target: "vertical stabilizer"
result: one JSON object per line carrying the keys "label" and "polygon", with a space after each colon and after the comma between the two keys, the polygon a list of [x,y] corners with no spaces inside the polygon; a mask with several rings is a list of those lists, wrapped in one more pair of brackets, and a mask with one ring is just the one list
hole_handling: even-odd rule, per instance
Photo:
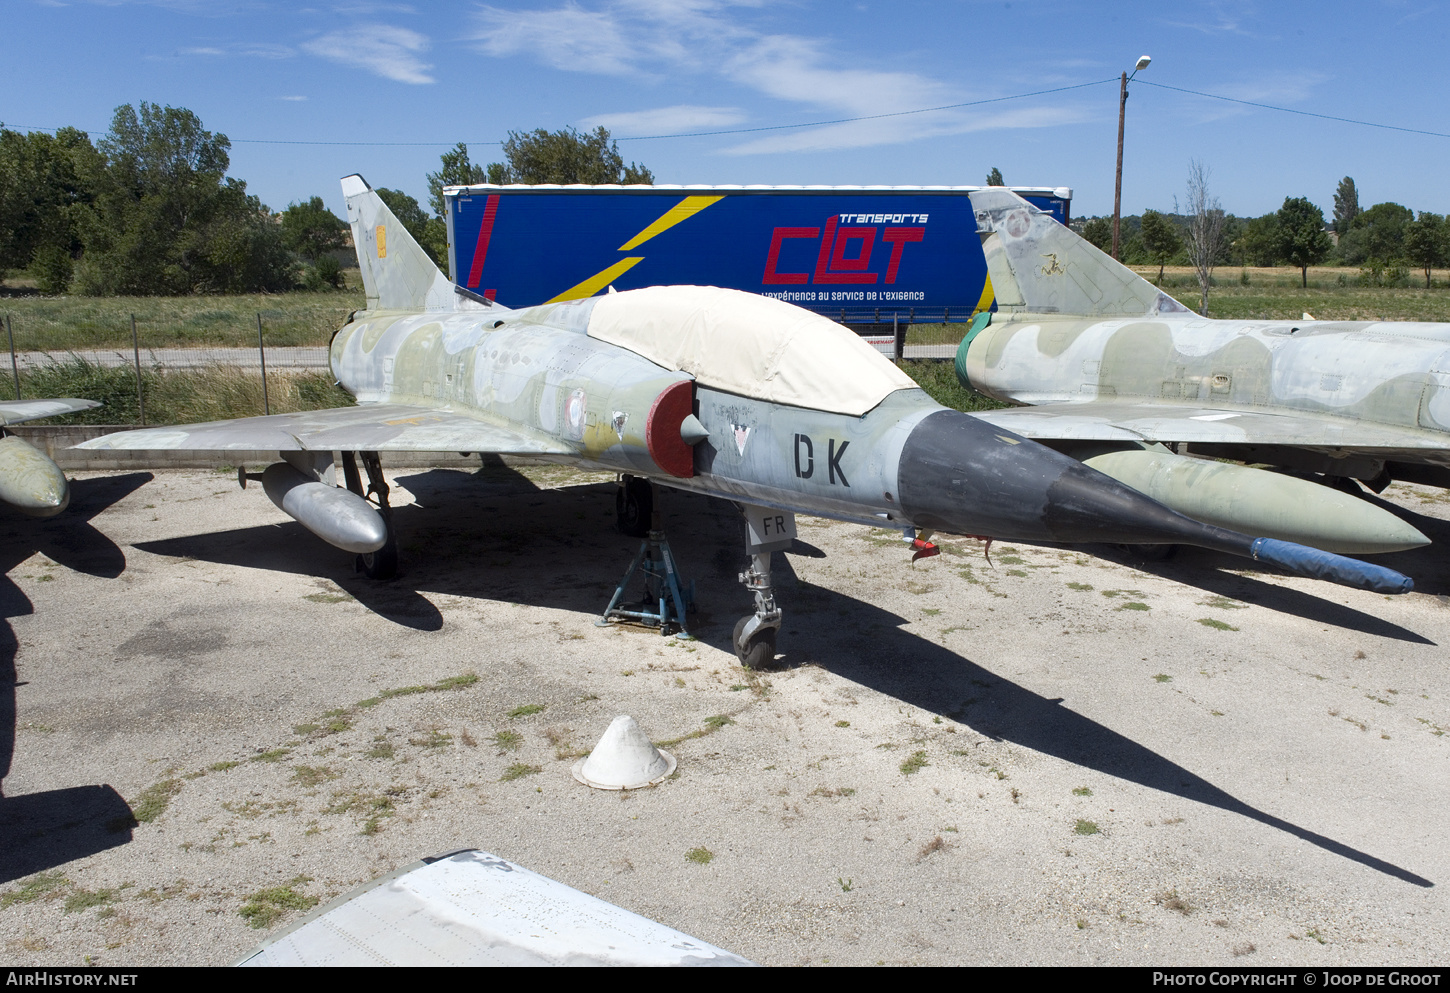
{"label": "vertical stabilizer", "polygon": [[991,188],[971,193],[971,197],[999,313],[1054,314],[1095,317],[1152,315],[1162,313],[1189,313],[1188,309],[1054,219],[1006,189]]}
{"label": "vertical stabilizer", "polygon": [[421,248],[387,206],[360,175],[353,174],[341,180],[360,270],[365,288],[368,310],[409,311],[432,310],[452,311],[467,305],[455,291],[454,285]]}

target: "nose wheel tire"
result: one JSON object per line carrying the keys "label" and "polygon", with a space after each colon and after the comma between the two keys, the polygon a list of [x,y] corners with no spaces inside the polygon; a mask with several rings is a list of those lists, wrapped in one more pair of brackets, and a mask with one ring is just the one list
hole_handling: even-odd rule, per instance
{"label": "nose wheel tire", "polygon": [[758,630],[746,645],[741,646],[741,637],[746,624],[752,619],[751,615],[740,619],[735,626],[732,643],[735,647],[735,652],[741,664],[753,670],[759,671],[769,667],[775,658],[776,652],[777,629],[773,627],[765,627]]}
{"label": "nose wheel tire", "polygon": [[653,490],[649,479],[637,477],[627,477],[616,493],[616,526],[620,533],[630,537],[641,538],[647,536],[651,526],[653,511]]}

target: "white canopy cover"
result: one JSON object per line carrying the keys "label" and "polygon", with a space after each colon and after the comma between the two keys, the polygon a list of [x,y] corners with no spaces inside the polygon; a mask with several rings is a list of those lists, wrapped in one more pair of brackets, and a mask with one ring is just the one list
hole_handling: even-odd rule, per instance
{"label": "white canopy cover", "polygon": [[771,402],[858,416],[874,408],[892,391],[918,388],[914,381],[858,336],[839,324],[788,303],[742,291],[712,287],[662,286],[611,293],[595,299],[587,335],[624,347],[666,368],[691,373],[701,385]]}

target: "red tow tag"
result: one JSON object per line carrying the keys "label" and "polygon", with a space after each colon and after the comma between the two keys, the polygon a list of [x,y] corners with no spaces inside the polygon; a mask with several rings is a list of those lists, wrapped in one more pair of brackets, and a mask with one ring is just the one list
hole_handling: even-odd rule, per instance
{"label": "red tow tag", "polygon": [[940,554],[940,549],[935,543],[919,538],[913,538],[911,544],[912,548],[915,550],[911,560],[913,563],[920,559],[935,556]]}

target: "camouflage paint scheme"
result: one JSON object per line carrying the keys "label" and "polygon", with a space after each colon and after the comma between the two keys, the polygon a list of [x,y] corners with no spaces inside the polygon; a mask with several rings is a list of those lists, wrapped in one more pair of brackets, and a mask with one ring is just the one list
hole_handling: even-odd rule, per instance
{"label": "camouflage paint scheme", "polygon": [[[1246,459],[1370,481],[1398,461],[1441,467],[1450,463],[1450,325],[1433,323],[1209,320],[1196,315],[1074,234],[1009,194],[975,198],[998,302],[989,326],[969,332],[958,358],[958,372],[974,389],[1013,404],[1053,406],[1034,417],[1021,410],[988,414],[988,419],[1038,439],[1156,442],[1229,447]],[[1082,284],[1101,289],[1094,294],[1079,292]],[[1232,456],[1230,450],[1216,447],[1212,454]]]}
{"label": "camouflage paint scheme", "polygon": [[[384,488],[375,453],[383,451],[452,451],[508,454],[621,473],[623,509],[631,476],[732,500],[742,505],[896,527],[923,549],[916,527],[1020,540],[1186,542],[1285,565],[1302,573],[1396,593],[1410,589],[1409,579],[1387,570],[1193,521],[1052,449],[938,404],[846,330],[820,318],[807,353],[790,350],[803,310],[739,291],[698,287],[632,290],[607,298],[629,346],[589,335],[599,297],[511,310],[451,284],[360,176],[342,181],[369,306],[349,320],[331,342],[331,364],[339,383],[358,398],[358,407],[126,432],[86,442],[85,449],[278,449],[286,464],[269,467],[262,480],[271,498],[315,533],[343,549],[387,555],[389,528],[339,526],[339,520],[368,521],[370,507],[355,477],[344,490],[334,485],[333,452],[362,453],[376,493]],[[687,301],[682,314],[705,315],[706,329],[689,358],[722,357],[744,346],[719,336],[723,315],[749,310],[756,357],[773,373],[751,372],[737,391],[712,386],[712,365],[705,361],[697,378],[644,357],[644,336],[662,295]],[[736,632],[737,651],[772,649],[781,617],[770,590],[769,552],[774,541],[747,545],[754,565],[742,579],[756,596],[757,611]],[[809,384],[822,408],[773,402],[770,377]],[[829,405],[842,368],[866,391],[854,413],[833,412]],[[673,341],[692,318],[672,311],[663,333]],[[817,341],[842,353],[836,359],[815,354]],[[793,534],[788,514],[778,519]]]}

